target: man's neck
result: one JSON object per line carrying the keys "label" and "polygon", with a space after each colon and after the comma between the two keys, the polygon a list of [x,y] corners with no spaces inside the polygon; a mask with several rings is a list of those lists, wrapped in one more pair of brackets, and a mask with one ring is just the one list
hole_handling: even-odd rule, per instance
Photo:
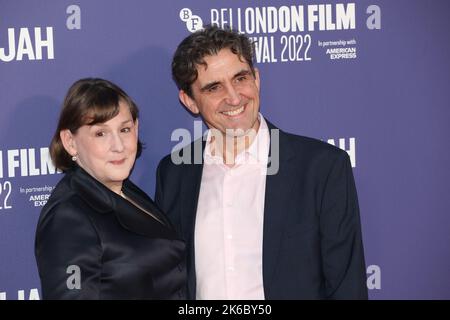
{"label": "man's neck", "polygon": [[218,156],[222,157],[224,164],[232,168],[235,164],[236,157],[241,153],[249,149],[256,137],[260,127],[260,120],[258,119],[257,125],[249,130],[243,135],[237,136],[223,134],[222,132],[218,131],[211,137],[211,155]]}

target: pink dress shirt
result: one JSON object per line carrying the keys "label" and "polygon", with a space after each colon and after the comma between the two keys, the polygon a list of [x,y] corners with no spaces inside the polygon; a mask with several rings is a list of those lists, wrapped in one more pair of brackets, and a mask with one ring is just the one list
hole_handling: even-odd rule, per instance
{"label": "pink dress shirt", "polygon": [[211,132],[208,132],[207,142],[204,152],[204,164],[195,225],[195,262],[197,287],[196,294],[196,299],[232,299],[243,300],[250,299],[255,300],[264,298],[262,267],[263,223],[266,176],[270,137],[267,125],[263,117],[259,114],[260,126],[256,136],[249,148],[237,155],[234,166],[230,168],[224,164],[221,156],[215,156],[211,154]]}

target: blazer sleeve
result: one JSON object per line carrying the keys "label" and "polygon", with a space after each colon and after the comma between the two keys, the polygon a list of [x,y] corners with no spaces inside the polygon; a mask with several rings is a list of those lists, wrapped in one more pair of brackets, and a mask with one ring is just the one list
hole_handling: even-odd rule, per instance
{"label": "blazer sleeve", "polygon": [[346,152],[340,152],[328,175],[323,194],[320,213],[321,249],[325,282],[325,289],[327,297],[331,299],[368,299],[366,280],[366,275],[359,209],[357,193],[349,157]]}
{"label": "blazer sleeve", "polygon": [[99,299],[102,251],[100,240],[94,227],[88,216],[81,207],[67,201],[58,204],[49,210],[39,224],[36,234],[35,253],[40,276],[43,299]]}

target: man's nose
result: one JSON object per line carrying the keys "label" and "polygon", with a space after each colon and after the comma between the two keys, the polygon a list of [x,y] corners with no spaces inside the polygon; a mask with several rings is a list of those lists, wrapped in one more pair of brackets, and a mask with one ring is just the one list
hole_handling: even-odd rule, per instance
{"label": "man's nose", "polygon": [[226,100],[225,100],[228,105],[236,106],[240,104],[241,100],[240,94],[239,93],[234,86],[230,85],[228,87],[227,85],[227,90],[226,95],[227,93]]}

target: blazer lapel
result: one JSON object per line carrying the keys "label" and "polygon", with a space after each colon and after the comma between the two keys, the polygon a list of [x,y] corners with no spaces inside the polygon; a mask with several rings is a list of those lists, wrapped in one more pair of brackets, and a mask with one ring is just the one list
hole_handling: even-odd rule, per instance
{"label": "blazer lapel", "polygon": [[273,148],[276,141],[276,135],[273,134],[272,130],[277,128],[279,135],[279,147],[278,151],[279,155],[279,171],[275,174],[267,175],[266,180],[264,215],[263,238],[263,275],[264,289],[266,298],[270,299],[270,292],[268,295],[268,291],[276,266],[277,257],[283,234],[286,209],[286,205],[292,197],[291,192],[292,188],[290,186],[292,182],[291,169],[293,165],[291,161],[293,154],[289,148],[286,135],[280,130],[267,121],[271,134],[271,142],[269,154],[269,159],[274,156],[273,152],[277,152],[277,148]]}
{"label": "blazer lapel", "polygon": [[[91,176],[84,170],[80,167],[76,167],[71,173],[71,186],[84,201],[95,211],[102,214],[110,214],[114,213],[122,227],[131,232],[148,237],[153,238],[161,237],[163,238],[176,239],[175,233],[172,227],[168,223],[164,226],[159,222],[152,218],[132,204],[110,190],[105,186]],[[159,218],[162,216],[150,198],[143,196],[137,187],[129,181],[125,180],[123,188],[128,195],[141,206]]]}
{"label": "blazer lapel", "polygon": [[77,166],[66,173],[70,176],[70,184],[72,189],[94,210],[101,213],[105,213],[110,212],[115,210],[116,203],[111,196],[112,191],[108,189],[102,184],[91,176],[83,169]]}
{"label": "blazer lapel", "polygon": [[117,218],[122,226],[129,231],[137,234],[151,238],[165,238],[174,240],[178,238],[171,225],[163,215],[148,197],[143,197],[140,192],[136,192],[135,187],[129,180],[124,185],[124,192],[126,196],[130,198],[138,205],[158,218],[162,223],[156,220],[127,200],[115,194],[113,196],[116,202],[116,208],[115,213]]}
{"label": "blazer lapel", "polygon": [[[291,197],[290,192],[291,174],[293,165],[291,161],[293,154],[289,148],[286,135],[280,130],[266,120],[268,125],[269,129],[277,129],[279,133],[279,170],[277,174],[273,175],[268,175],[266,179],[265,204],[263,234],[263,275],[264,287],[266,298],[270,297],[269,289],[271,280],[275,270],[278,251],[281,243],[284,227],[285,216],[286,210],[282,210]],[[187,263],[190,270],[188,280],[188,297],[195,300],[196,294],[195,255],[194,245],[195,221],[201,182],[203,167],[203,161],[202,164],[187,165],[181,186],[182,193],[181,224],[181,230],[189,246],[188,251]],[[269,160],[272,155],[272,151],[277,152],[277,148],[272,148],[273,143],[272,138],[276,138],[276,135],[272,136],[271,130],[271,144],[269,151]],[[203,142],[203,151],[205,146],[205,142]]]}
{"label": "blazer lapel", "polygon": [[[196,215],[203,169],[203,155],[202,157],[202,162],[198,164],[186,165],[186,169],[181,184],[181,231],[184,236],[189,248],[187,248],[188,255],[187,259],[188,271],[188,297],[195,300],[196,294],[195,250],[194,240]],[[202,155],[206,143],[202,140]],[[191,148],[195,147],[191,144]]]}
{"label": "blazer lapel", "polygon": [[160,220],[167,227],[173,228],[171,222],[167,219],[166,215],[161,212],[161,211],[150,197],[146,194],[133,183],[128,179],[124,181],[123,188],[124,192],[126,196],[130,196],[136,203],[144,209],[150,212]]}

